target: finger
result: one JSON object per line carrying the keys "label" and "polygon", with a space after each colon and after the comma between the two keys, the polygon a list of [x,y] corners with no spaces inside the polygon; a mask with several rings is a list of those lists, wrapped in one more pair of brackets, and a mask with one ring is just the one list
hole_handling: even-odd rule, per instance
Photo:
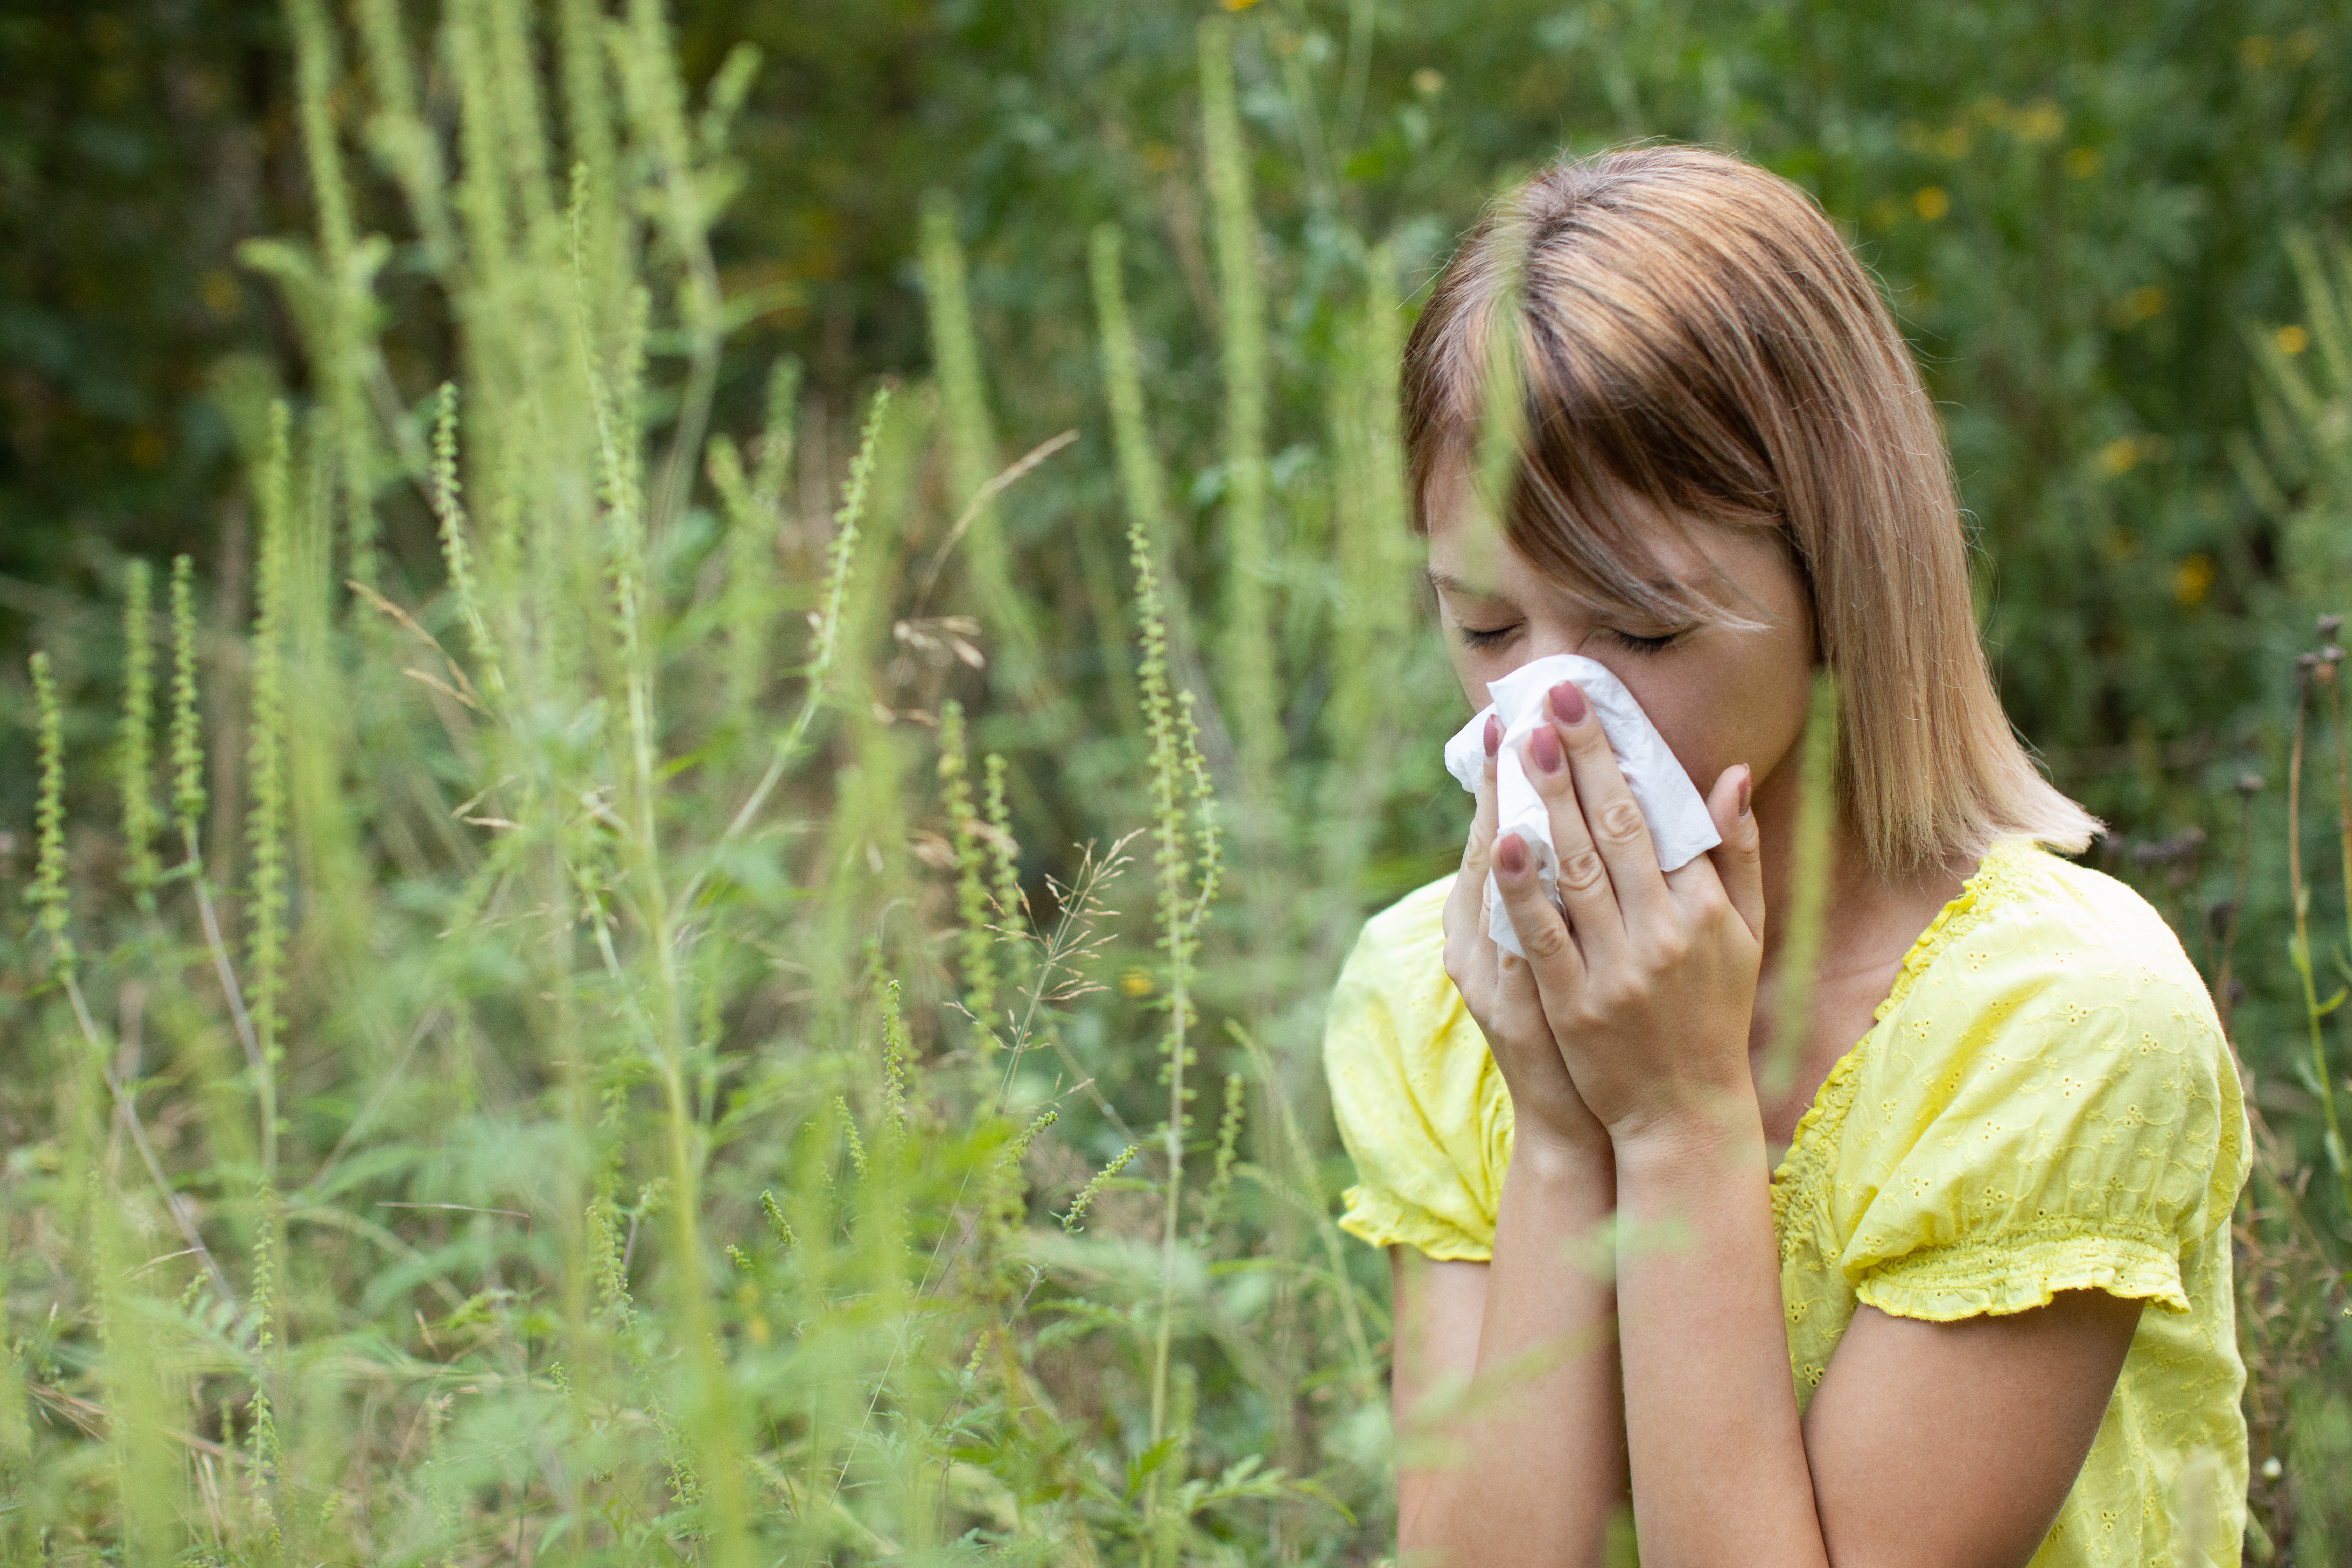
{"label": "finger", "polygon": [[1538,726],[1524,744],[1524,761],[1528,778],[1547,809],[1555,858],[1557,892],[1570,927],[1587,956],[1599,963],[1622,947],[1627,927],[1608,868],[1595,846],[1569,758],[1556,723]]}
{"label": "finger", "polygon": [[1465,843],[1460,870],[1452,897],[1458,898],[1475,883],[1482,883],[1489,867],[1496,820],[1495,757],[1500,736],[1500,722],[1490,716],[1486,731],[1486,755],[1475,797],[1474,817]]}
{"label": "finger", "polygon": [[1542,889],[1533,856],[1517,833],[1502,834],[1495,847],[1494,874],[1508,915],[1548,1015],[1581,991],[1586,974],[1585,956],[1570,935],[1570,924]]}
{"label": "finger", "polygon": [[1496,972],[1489,1005],[1502,1033],[1514,1040],[1549,1041],[1553,1033],[1545,1011],[1543,996],[1530,963],[1498,947],[1495,949]]}
{"label": "finger", "polygon": [[[1686,913],[1696,913],[1717,907],[1737,912],[1715,858],[1702,853],[1664,876],[1668,888]],[[1738,800],[1738,776],[1745,770],[1735,767],[1718,779],[1717,788],[1705,803],[1720,841],[1727,844],[1740,805]]]}
{"label": "finger", "polygon": [[1708,812],[1723,842],[1707,855],[1727,899],[1759,943],[1763,936],[1766,916],[1760,849],[1760,832],[1752,809],[1752,771],[1744,764],[1728,769],[1719,777],[1708,798]]}
{"label": "finger", "polygon": [[1472,951],[1473,944],[1491,949],[1486,924],[1486,885],[1490,866],[1496,818],[1494,756],[1501,734],[1498,721],[1490,717],[1486,729],[1486,760],[1475,796],[1474,816],[1457,876],[1446,900],[1443,919],[1449,973],[1469,969],[1481,956],[1491,968],[1492,953],[1478,954]]}
{"label": "finger", "polygon": [[1554,730],[1566,749],[1569,768],[1591,842],[1604,866],[1626,928],[1659,925],[1672,915],[1672,904],[1643,814],[1625,781],[1599,718],[1574,682],[1562,681],[1546,695]]}

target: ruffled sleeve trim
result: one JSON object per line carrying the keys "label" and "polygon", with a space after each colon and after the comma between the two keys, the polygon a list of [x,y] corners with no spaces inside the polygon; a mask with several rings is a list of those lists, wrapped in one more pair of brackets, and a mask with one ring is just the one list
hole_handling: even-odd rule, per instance
{"label": "ruffled sleeve trim", "polygon": [[2147,1300],[2172,1313],[2190,1312],[2177,1255],[2163,1239],[2096,1227],[2089,1221],[2057,1219],[2029,1233],[1974,1239],[1906,1255],[1872,1269],[1856,1283],[1857,1300],[1890,1315],[1943,1323],[1979,1316],[2013,1314],[2047,1305],[2059,1291],[2095,1289],[2122,1299]]}
{"label": "ruffled sleeve trim", "polygon": [[1384,1189],[1360,1184],[1349,1188],[1343,1195],[1346,1210],[1338,1222],[1342,1230],[1375,1247],[1409,1246],[1434,1261],[1491,1261],[1492,1238],[1481,1238]]}

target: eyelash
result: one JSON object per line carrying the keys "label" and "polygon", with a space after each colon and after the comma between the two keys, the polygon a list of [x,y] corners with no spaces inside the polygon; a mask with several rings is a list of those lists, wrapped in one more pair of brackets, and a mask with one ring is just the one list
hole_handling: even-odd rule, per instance
{"label": "eyelash", "polygon": [[1677,631],[1656,637],[1640,637],[1620,631],[1612,630],[1605,634],[1629,651],[1643,655],[1654,655],[1664,651],[1679,641],[1685,634]]}
{"label": "eyelash", "polygon": [[[1661,653],[1682,639],[1685,633],[1678,631],[1657,637],[1642,637],[1612,629],[1604,634],[1627,651],[1644,656]],[[1514,625],[1492,629],[1476,629],[1461,626],[1458,630],[1465,644],[1474,649],[1496,646],[1519,628]]]}

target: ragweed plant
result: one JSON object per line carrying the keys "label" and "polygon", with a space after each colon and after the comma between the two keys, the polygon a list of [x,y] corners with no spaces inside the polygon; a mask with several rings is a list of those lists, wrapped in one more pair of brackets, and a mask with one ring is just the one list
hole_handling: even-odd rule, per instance
{"label": "ragweed plant", "polygon": [[[1082,520],[1093,626],[1078,640],[1027,598],[1017,520],[1034,474],[1091,455],[1082,426],[1001,468],[951,204],[926,208],[922,258],[939,379],[874,386],[845,463],[798,442],[798,367],[772,363],[752,428],[730,430],[730,334],[757,303],[728,298],[711,243],[731,186],[727,132],[757,60],[738,50],[698,102],[679,79],[657,4],[457,5],[426,36],[393,0],[362,0],[348,40],[325,6],[289,0],[313,235],[250,240],[243,258],[285,293],[307,358],[309,398],[272,407],[255,468],[250,614],[182,556],[171,564],[160,704],[151,568],[124,574],[122,707],[107,761],[118,832],[77,827],[68,660],[37,660],[31,965],[10,974],[46,1100],[8,1102],[31,1152],[1,1180],[9,1238],[0,1406],[0,1559],[100,1553],[137,1562],[974,1560],[1161,1563],[1278,1549],[1290,1560],[1359,1558],[1384,1531],[1376,1457],[1298,1441],[1302,1403],[1377,1412],[1368,1259],[1279,1247],[1299,1213],[1335,1248],[1318,1154],[1286,1103],[1304,1076],[1255,1047],[1225,1062],[1213,1128],[1192,1112],[1221,1015],[1222,796],[1251,799],[1253,870],[1367,861],[1290,826],[1268,770],[1290,752],[1273,675],[1193,642],[1184,542],[1146,416],[1113,234],[1096,240],[1119,511]],[[1219,643],[1275,649],[1273,582],[1309,583],[1323,564],[1283,552],[1267,453],[1269,328],[1226,30],[1201,35],[1227,344],[1223,446],[1241,467],[1223,528],[1264,581],[1220,602]],[[1370,410],[1391,393],[1393,279],[1380,279],[1344,389],[1351,463],[1393,461]],[[1408,624],[1409,595],[1351,557],[1350,603],[1391,631]],[[446,363],[400,360],[382,336],[409,309],[448,327]],[[1399,775],[1357,754],[1347,794],[1376,820]],[[1311,997],[1347,920],[1318,913],[1324,942],[1288,996]],[[1340,1303],[1328,1335],[1304,1328],[1318,1292]]]}

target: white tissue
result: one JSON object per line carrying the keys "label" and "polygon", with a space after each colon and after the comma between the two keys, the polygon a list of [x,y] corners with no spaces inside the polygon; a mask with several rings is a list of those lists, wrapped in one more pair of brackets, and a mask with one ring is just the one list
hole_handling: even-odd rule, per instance
{"label": "white tissue", "polygon": [[[1496,761],[1497,835],[1517,833],[1534,857],[1544,892],[1558,902],[1557,863],[1547,805],[1526,773],[1523,742],[1547,719],[1544,694],[1563,680],[1573,680],[1596,712],[1633,798],[1643,813],[1662,871],[1672,872],[1722,842],[1697,789],[1623,685],[1603,665],[1580,656],[1557,655],[1532,661],[1488,685],[1491,705],[1475,715],[1445,746],[1445,765],[1465,790],[1475,794],[1485,763],[1484,729],[1490,714],[1500,717],[1505,729]],[[1499,947],[1525,957],[1491,872],[1486,889],[1489,934]]]}

